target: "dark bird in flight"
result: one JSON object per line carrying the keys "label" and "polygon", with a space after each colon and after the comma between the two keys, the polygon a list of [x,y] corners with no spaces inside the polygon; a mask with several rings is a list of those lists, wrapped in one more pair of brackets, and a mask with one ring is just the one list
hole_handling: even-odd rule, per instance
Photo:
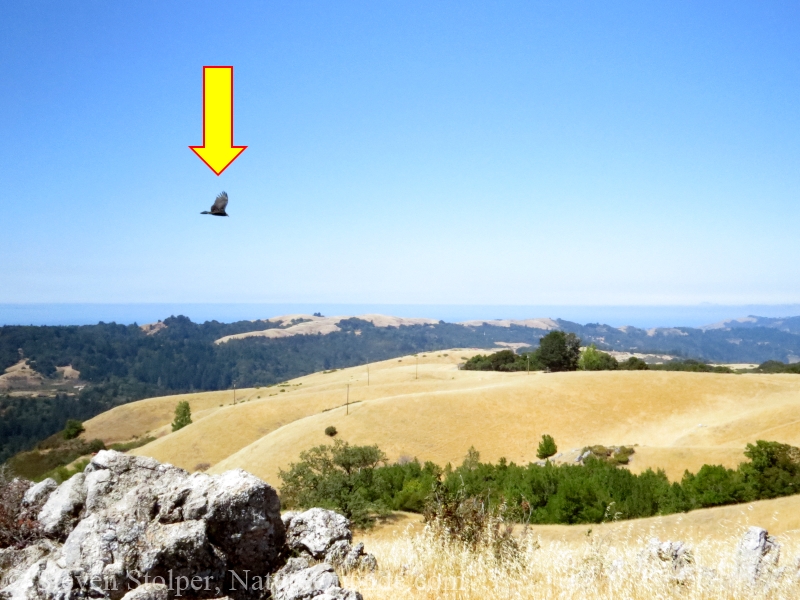
{"label": "dark bird in flight", "polygon": [[214,203],[211,208],[210,212],[208,211],[204,211],[200,214],[209,214],[215,216],[220,216],[225,217],[229,216],[225,211],[226,207],[228,203],[228,196],[226,192],[222,191],[216,198]]}

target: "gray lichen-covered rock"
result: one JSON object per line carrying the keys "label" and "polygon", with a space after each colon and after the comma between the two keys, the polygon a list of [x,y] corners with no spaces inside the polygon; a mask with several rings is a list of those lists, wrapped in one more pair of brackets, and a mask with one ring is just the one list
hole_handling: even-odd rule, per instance
{"label": "gray lichen-covered rock", "polygon": [[[241,470],[230,471],[220,475],[193,474],[148,458],[128,456],[112,451],[102,451],[94,457],[84,473],[76,475],[53,491],[38,515],[47,535],[62,542],[51,555],[24,569],[18,568],[11,574],[14,583],[0,590],[0,598],[15,600],[77,600],[88,598],[119,600],[134,588],[159,576],[170,583],[169,597],[177,596],[178,586],[183,585],[185,597],[187,583],[196,579],[202,582],[189,593],[195,598],[218,598],[231,588],[231,571],[265,579],[279,566],[284,549],[284,528],[280,518],[280,504],[275,490],[259,479]],[[259,591],[238,589],[232,595],[238,598],[259,597]]]}
{"label": "gray lichen-covered rock", "polygon": [[6,600],[71,600],[73,596],[73,584],[70,572],[59,566],[55,561],[48,559],[43,559],[30,566],[25,570],[7,586],[0,591],[0,596]]}
{"label": "gray lichen-covered rock", "polygon": [[[278,495],[267,483],[239,469],[218,475],[193,474],[151,459],[101,450],[83,472],[54,489],[54,481],[31,487],[30,482],[20,482],[19,498],[27,491],[28,514],[36,515],[48,539],[39,540],[22,549],[0,550],[0,572],[4,579],[0,600],[172,600],[186,596],[196,600],[260,600],[270,588],[274,600],[362,600],[359,593],[341,588],[333,565],[317,562],[330,558],[340,569],[374,568],[374,557],[364,553],[363,543],[351,547],[350,521],[335,512],[319,509],[281,516]],[[301,554],[282,563],[287,553]],[[292,532],[287,545],[286,528]]]}
{"label": "gray lichen-covered rock", "polygon": [[2,581],[7,585],[11,583],[18,578],[32,565],[46,558],[57,554],[60,549],[60,545],[48,539],[40,539],[23,548],[12,547],[0,549],[0,581]]}
{"label": "gray lichen-covered rock", "polygon": [[334,587],[327,590],[322,594],[314,597],[314,600],[363,600],[362,595],[356,591]]}
{"label": "gray lichen-covered rock", "polygon": [[38,519],[46,535],[59,539],[66,538],[72,530],[77,522],[83,509],[86,498],[85,476],[82,472],[70,478],[51,493],[38,515]]}
{"label": "gray lichen-covered rock", "polygon": [[694,575],[694,558],[689,548],[682,541],[666,541],[662,542],[656,538],[649,539],[649,542],[644,557],[651,561],[658,561],[671,571],[671,575],[675,581],[683,583],[687,581],[690,577]]}
{"label": "gray lichen-covered rock", "polygon": [[27,490],[23,497],[22,504],[23,507],[29,507],[43,504],[47,498],[58,486],[57,482],[51,478],[47,478],[42,481],[34,485]]}
{"label": "gray lichen-covered rock", "polygon": [[290,550],[327,563],[346,571],[355,570],[376,570],[377,562],[373,555],[364,553],[364,546],[361,542],[354,547],[351,545],[352,533],[349,520],[336,512],[319,508],[313,508],[303,512],[287,512],[282,517],[286,530],[287,545]]}
{"label": "gray lichen-covered rock", "polygon": [[351,547],[342,562],[342,567],[347,571],[359,570],[366,571],[375,571],[377,567],[377,561],[372,554],[365,553],[363,541]]}
{"label": "gray lichen-covered rock", "polygon": [[750,527],[740,541],[737,549],[736,562],[737,571],[743,579],[755,583],[768,569],[777,567],[780,557],[780,545],[774,537],[769,535],[767,530],[757,527]]}
{"label": "gray lichen-covered rock", "polygon": [[124,596],[122,600],[167,600],[169,596],[169,589],[166,584],[154,583],[147,583],[139,586],[130,591]]}
{"label": "gray lichen-covered rock", "polygon": [[314,559],[322,559],[334,543],[338,541],[345,541],[349,543],[352,539],[352,534],[349,520],[336,512],[319,508],[313,508],[303,512],[292,515],[286,526],[286,538],[287,546],[292,550],[308,552]]}
{"label": "gray lichen-covered rock", "polygon": [[288,572],[279,571],[272,579],[271,590],[274,600],[304,600],[317,597],[334,588],[339,589],[339,579],[332,566],[326,563],[321,563],[314,566],[298,570],[292,570]]}

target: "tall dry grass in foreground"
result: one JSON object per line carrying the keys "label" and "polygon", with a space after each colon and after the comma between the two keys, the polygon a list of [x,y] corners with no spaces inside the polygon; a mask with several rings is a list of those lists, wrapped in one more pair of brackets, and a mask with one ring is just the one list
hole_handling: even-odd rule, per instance
{"label": "tall dry grass in foreground", "polygon": [[360,590],[366,600],[422,600],[597,599],[620,600],[687,599],[707,600],[800,599],[800,580],[798,576],[798,544],[782,540],[781,559],[777,569],[770,570],[755,584],[741,580],[736,565],[736,549],[744,528],[715,539],[683,540],[690,546],[694,563],[680,576],[669,563],[647,556],[648,536],[609,540],[590,535],[582,542],[540,541],[531,531],[518,537],[516,549],[490,542],[473,549],[464,544],[445,539],[428,525],[423,531],[414,533],[409,529],[389,539],[366,539],[367,549],[377,557],[380,569],[375,573],[356,573],[345,576],[343,583],[347,588]]}

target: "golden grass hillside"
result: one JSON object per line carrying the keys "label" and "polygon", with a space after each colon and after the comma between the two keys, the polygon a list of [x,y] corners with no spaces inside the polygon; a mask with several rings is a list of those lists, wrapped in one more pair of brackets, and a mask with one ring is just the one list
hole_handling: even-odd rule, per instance
{"label": "golden grass hillside", "polygon": [[[388,600],[400,597],[412,600],[456,599],[460,600],[549,599],[569,599],[648,600],[656,598],[707,600],[788,600],[800,597],[800,495],[739,505],[699,510],[684,514],[591,525],[554,525],[514,526],[519,548],[511,558],[500,562],[491,550],[469,551],[455,544],[443,544],[424,529],[421,515],[397,512],[370,530],[357,532],[355,540],[376,556],[381,569],[375,573],[354,573],[344,577],[344,584],[375,600]],[[738,543],[748,526],[766,527],[782,546],[777,569],[765,571],[764,578],[755,585],[740,578],[735,559]],[[689,547],[695,563],[681,575],[680,584],[669,565],[649,558],[644,551],[650,539],[682,541]]]}
{"label": "golden grass hillside", "polygon": [[[117,408],[86,422],[86,437],[120,441],[151,434],[159,439],[134,451],[192,470],[199,465],[211,465],[211,473],[241,467],[277,485],[277,472],[297,460],[301,451],[330,440],[323,432],[328,425],[336,426],[340,438],[355,444],[378,444],[393,461],[405,455],[442,464],[460,463],[470,446],[477,448],[484,460],[495,461],[502,456],[522,464],[533,460],[541,434],[551,433],[559,444],[560,460],[571,461],[586,444],[637,445],[630,469],[664,468],[674,480],[686,469],[697,470],[704,462],[735,466],[743,460],[742,451],[746,443],[765,438],[800,446],[800,377],[793,375],[745,375],[661,372],[500,373],[459,371],[457,364],[478,351],[448,350],[414,357],[410,356],[328,373],[315,373],[274,387],[236,391],[239,402],[232,407],[232,390],[148,399]],[[169,428],[176,402],[185,399],[191,403],[195,423],[173,434]],[[351,406],[345,408],[348,384]]]}

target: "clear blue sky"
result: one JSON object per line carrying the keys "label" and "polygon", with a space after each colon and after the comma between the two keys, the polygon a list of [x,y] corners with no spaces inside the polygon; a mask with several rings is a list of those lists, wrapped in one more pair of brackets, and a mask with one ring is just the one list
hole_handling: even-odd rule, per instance
{"label": "clear blue sky", "polygon": [[[0,302],[303,302],[469,304],[589,304],[796,303],[800,296],[800,7],[796,2],[459,2],[6,2],[0,17],[0,182],[4,196],[0,222]],[[186,147],[200,144],[202,65],[235,66],[236,142],[250,148],[218,178]],[[223,188],[231,197],[228,220],[199,215]]]}

